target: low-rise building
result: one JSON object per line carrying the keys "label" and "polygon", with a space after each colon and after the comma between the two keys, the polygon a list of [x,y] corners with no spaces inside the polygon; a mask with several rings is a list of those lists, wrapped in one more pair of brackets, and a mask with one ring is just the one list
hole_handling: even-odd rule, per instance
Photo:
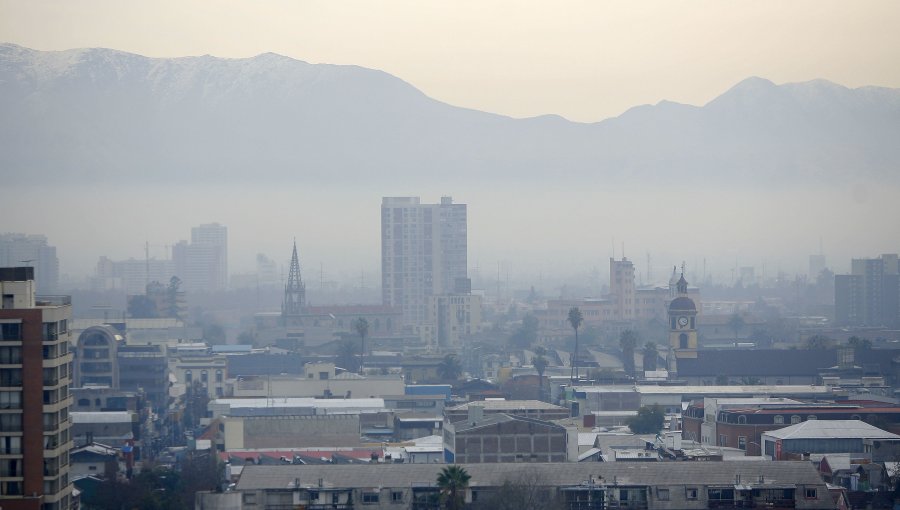
{"label": "low-rise building", "polygon": [[526,417],[541,420],[555,420],[567,418],[571,415],[567,408],[537,400],[519,400],[488,399],[481,401],[474,401],[445,409],[445,417],[452,423],[466,420],[472,407],[479,407],[484,416],[501,413],[515,416]]}
{"label": "low-rise building", "polygon": [[[496,508],[499,497],[508,503],[520,496],[534,497],[537,504],[569,510],[605,508],[656,509],[766,508],[833,509],[835,503],[815,468],[808,462],[737,461],[728,463],[727,470],[719,462],[694,462],[673,464],[662,462],[643,463],[626,467],[616,463],[470,464],[460,465],[471,476],[463,498],[469,508]],[[236,487],[242,509],[305,507],[311,509],[342,508],[403,509],[438,508],[440,489],[435,481],[444,466],[439,464],[405,464],[310,465],[249,465],[244,468]],[[200,508],[206,494],[200,493],[197,500]]]}
{"label": "low-rise building", "polygon": [[878,440],[882,444],[900,444],[900,435],[885,431],[860,420],[821,420],[815,419],[802,422],[776,430],[765,432],[761,437],[764,455],[774,460],[783,460],[794,454],[831,453],[866,453],[866,440]]}
{"label": "low-rise building", "polygon": [[569,458],[569,439],[567,429],[557,424],[535,419],[498,413],[484,416],[475,411],[466,420],[455,423],[444,422],[444,440],[445,460],[449,463],[564,462]]}

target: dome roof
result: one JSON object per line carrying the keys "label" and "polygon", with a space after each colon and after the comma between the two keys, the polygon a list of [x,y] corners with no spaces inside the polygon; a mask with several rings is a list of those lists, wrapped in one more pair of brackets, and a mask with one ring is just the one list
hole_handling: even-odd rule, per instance
{"label": "dome roof", "polygon": [[696,312],[696,306],[692,299],[683,296],[675,299],[670,303],[669,307],[669,311],[685,311]]}

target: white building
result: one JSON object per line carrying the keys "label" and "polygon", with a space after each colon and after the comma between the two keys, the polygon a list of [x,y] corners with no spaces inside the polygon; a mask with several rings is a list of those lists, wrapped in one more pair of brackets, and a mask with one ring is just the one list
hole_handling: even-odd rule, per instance
{"label": "white building", "polygon": [[381,208],[382,258],[382,287],[384,304],[401,309],[404,323],[410,325],[420,325],[426,322],[427,297],[434,295],[469,292],[467,276],[467,205],[453,203],[452,197],[441,197],[441,204],[421,204],[419,197],[384,197]]}
{"label": "white building", "polygon": [[181,241],[173,247],[173,258],[175,265],[175,273],[182,280],[184,291],[214,291],[225,290],[227,286],[228,269],[227,254],[227,228],[217,223],[211,223],[192,228],[191,242]]}

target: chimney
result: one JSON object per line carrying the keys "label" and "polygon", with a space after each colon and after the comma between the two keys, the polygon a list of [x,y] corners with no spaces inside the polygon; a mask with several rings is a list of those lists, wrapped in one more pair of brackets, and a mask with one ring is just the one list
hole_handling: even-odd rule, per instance
{"label": "chimney", "polygon": [[596,415],[592,414],[587,414],[583,415],[583,427],[588,428],[592,428],[596,426]]}
{"label": "chimney", "polygon": [[475,425],[479,422],[483,420],[484,416],[484,409],[482,404],[477,404],[477,405],[470,403],[468,407],[468,421],[471,425]]}

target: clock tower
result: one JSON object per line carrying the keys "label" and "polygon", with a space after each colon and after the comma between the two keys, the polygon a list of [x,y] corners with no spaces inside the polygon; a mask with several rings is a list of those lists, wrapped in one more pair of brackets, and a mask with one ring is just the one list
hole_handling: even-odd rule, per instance
{"label": "clock tower", "polygon": [[677,296],[668,304],[669,344],[674,353],[676,358],[697,358],[698,339],[696,327],[696,317],[698,312],[694,301],[688,297],[688,284],[682,271],[681,277],[677,282]]}

